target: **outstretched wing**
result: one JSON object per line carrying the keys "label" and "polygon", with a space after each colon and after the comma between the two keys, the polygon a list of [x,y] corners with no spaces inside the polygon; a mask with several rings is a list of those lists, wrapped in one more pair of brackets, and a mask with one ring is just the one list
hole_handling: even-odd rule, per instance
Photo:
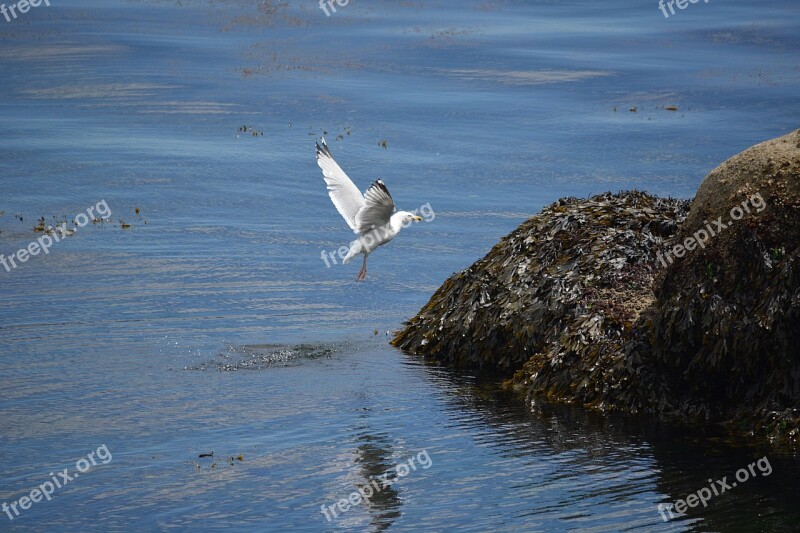
{"label": "outstretched wing", "polygon": [[361,233],[388,223],[391,216],[395,211],[395,205],[389,192],[382,180],[376,180],[371,185],[364,195],[364,205],[357,213],[355,219],[357,232]]}
{"label": "outstretched wing", "polygon": [[316,146],[316,154],[317,162],[322,171],[331,200],[338,211],[353,231],[359,234],[359,225],[357,221],[357,215],[365,205],[365,200],[358,189],[333,158],[324,138]]}

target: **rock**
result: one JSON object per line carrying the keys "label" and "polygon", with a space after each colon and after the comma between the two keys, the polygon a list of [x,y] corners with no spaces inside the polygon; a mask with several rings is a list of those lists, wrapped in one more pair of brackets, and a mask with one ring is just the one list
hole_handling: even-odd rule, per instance
{"label": "rock", "polygon": [[508,384],[525,393],[529,403],[541,398],[631,412],[669,413],[728,424],[730,428],[797,443],[800,424],[800,238],[800,131],[782,137],[756,146],[723,163],[704,180],[693,202],[659,198],[637,191],[600,195],[588,199],[564,198],[544,209],[500,241],[484,258],[448,279],[391,343],[410,352],[460,366],[516,373]]}
{"label": "rock", "polygon": [[[679,230],[677,241],[702,240],[701,229],[709,234],[704,244],[671,262],[659,279],[652,331],[652,341],[658,372],[663,375],[681,411],[731,423],[767,435],[797,442],[800,414],[800,310],[800,130],[748,149],[713,170],[702,182],[685,223]],[[717,234],[710,235],[709,227]]]}
{"label": "rock", "polygon": [[405,350],[457,365],[496,370],[523,369],[515,376],[515,385],[531,394],[604,408],[616,407],[638,410],[659,405],[660,397],[653,383],[640,379],[643,344],[634,333],[642,312],[653,303],[652,281],[658,269],[656,255],[672,246],[671,237],[688,210],[688,201],[659,198],[634,190],[613,195],[609,193],[582,200],[574,198],[561,199],[527,221],[497,244],[488,255],[466,270],[451,277],[392,342]]}

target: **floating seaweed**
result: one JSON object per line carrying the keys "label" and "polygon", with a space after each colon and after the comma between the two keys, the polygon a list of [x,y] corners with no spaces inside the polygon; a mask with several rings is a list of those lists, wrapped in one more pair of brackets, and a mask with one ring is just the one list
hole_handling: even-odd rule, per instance
{"label": "floating seaweed", "polygon": [[275,367],[297,366],[311,360],[331,358],[339,349],[339,345],[313,344],[302,344],[293,346],[266,344],[258,345],[229,346],[225,352],[218,354],[216,359],[197,365],[184,368],[188,370],[200,370],[215,369],[221,372],[232,372],[242,370],[262,370]]}
{"label": "floating seaweed", "polygon": [[254,137],[261,136],[265,134],[261,131],[251,126],[244,125],[237,128],[237,139],[240,134],[249,134]]}

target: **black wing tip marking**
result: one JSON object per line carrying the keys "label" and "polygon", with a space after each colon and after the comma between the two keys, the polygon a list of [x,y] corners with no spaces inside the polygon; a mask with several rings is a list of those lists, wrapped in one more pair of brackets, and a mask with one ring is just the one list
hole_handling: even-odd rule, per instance
{"label": "black wing tip marking", "polygon": [[332,155],[323,136],[320,141],[315,141],[316,149],[316,155],[318,159],[322,155],[332,158]]}
{"label": "black wing tip marking", "polygon": [[383,192],[390,198],[392,198],[390,193],[389,193],[388,189],[384,183],[381,179],[378,179],[374,181],[373,182],[368,189],[368,191],[371,189],[375,188],[379,189]]}

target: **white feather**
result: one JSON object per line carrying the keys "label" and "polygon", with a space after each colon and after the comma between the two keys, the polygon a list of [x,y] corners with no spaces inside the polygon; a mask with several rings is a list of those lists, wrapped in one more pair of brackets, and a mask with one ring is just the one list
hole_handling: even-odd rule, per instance
{"label": "white feather", "polygon": [[330,197],[334,205],[350,227],[355,233],[359,233],[356,218],[357,214],[365,204],[364,198],[358,189],[333,158],[323,138],[321,144],[317,144],[316,152],[317,162],[322,171]]}
{"label": "white feather", "polygon": [[387,188],[381,180],[377,180],[370,185],[363,197],[358,189],[333,158],[324,138],[317,145],[316,155],[318,164],[322,170],[329,194],[334,205],[352,230],[359,235],[376,228],[385,226],[396,209],[392,198]]}

